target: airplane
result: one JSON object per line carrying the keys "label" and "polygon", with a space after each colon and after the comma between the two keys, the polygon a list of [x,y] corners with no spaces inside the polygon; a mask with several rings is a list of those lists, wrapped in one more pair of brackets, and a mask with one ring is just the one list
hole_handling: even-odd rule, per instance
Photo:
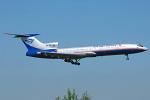
{"label": "airplane", "polygon": [[76,65],[80,65],[79,60],[83,58],[94,57],[101,56],[116,55],[120,55],[125,54],[123,55],[127,56],[126,60],[129,60],[128,54],[140,53],[149,49],[139,44],[120,44],[102,45],[92,46],[82,47],[64,48],[57,48],[59,47],[59,43],[58,42],[46,43],[42,43],[33,36],[41,35],[39,34],[24,34],[26,35],[16,34],[5,33],[3,34],[14,35],[16,36],[13,38],[21,38],[21,39],[27,48],[29,50],[26,52],[26,56],[41,58],[54,59],[63,59],[64,62],[67,62]]}

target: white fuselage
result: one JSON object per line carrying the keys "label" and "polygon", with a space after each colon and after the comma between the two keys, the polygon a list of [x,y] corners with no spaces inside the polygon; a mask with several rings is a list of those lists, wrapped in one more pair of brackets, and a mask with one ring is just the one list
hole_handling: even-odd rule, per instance
{"label": "white fuselage", "polygon": [[142,46],[138,44],[114,44],[112,45],[106,45],[92,46],[84,47],[68,48],[62,48],[58,49],[60,48],[57,49],[57,53],[71,53],[69,54],[73,53],[77,54],[78,52],[78,54],[82,53],[86,53],[91,52],[97,53],[97,57],[99,55],[106,55],[121,54],[129,54],[136,53],[138,52],[147,50],[147,48]]}

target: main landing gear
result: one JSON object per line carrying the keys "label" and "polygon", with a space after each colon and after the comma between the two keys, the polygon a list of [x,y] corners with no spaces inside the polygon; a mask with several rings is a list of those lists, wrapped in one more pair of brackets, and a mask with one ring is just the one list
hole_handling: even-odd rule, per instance
{"label": "main landing gear", "polygon": [[129,60],[128,54],[125,54],[125,56],[127,56],[126,60]]}
{"label": "main landing gear", "polygon": [[64,59],[64,61],[75,65],[80,65],[79,60],[81,59],[75,59],[75,61],[72,60],[74,59]]}

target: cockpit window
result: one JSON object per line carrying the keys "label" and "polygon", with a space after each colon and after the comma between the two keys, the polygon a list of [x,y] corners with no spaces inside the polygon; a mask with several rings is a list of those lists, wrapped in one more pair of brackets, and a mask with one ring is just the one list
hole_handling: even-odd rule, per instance
{"label": "cockpit window", "polygon": [[143,46],[139,44],[136,46],[142,47],[143,47]]}

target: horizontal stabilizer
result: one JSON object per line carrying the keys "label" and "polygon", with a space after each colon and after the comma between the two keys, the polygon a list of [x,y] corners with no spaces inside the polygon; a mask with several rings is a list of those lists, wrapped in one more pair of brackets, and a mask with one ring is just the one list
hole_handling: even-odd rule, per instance
{"label": "horizontal stabilizer", "polygon": [[14,35],[16,36],[13,38],[25,37],[30,37],[38,35],[41,35],[39,34],[27,34],[23,35],[19,34],[15,34],[5,33],[3,34]]}

